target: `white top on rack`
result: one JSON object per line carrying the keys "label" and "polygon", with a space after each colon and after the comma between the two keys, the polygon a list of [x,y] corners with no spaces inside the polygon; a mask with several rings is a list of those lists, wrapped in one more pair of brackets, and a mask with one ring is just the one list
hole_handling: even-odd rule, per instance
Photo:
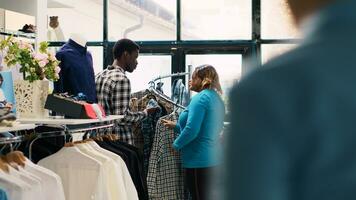
{"label": "white top on rack", "polygon": [[33,129],[37,126],[36,125],[32,123],[28,123],[26,124],[19,124],[15,126],[11,127],[0,127],[0,133],[5,132],[17,131],[26,130]]}
{"label": "white top on rack", "polygon": [[52,118],[27,118],[21,118],[17,120],[20,121],[22,123],[29,124],[27,123],[34,124],[56,125],[74,125],[89,124],[103,122],[118,120],[123,118],[125,116],[123,115],[111,115],[104,118],[102,120],[96,119],[66,119],[60,118],[62,119]]}

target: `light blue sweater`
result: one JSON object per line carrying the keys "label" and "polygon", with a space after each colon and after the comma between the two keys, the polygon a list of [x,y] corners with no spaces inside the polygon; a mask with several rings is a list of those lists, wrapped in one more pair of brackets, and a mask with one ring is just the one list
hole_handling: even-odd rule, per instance
{"label": "light blue sweater", "polygon": [[225,111],[225,107],[221,98],[217,92],[213,90],[205,89],[193,97],[186,110],[184,110],[180,115],[175,130],[179,134],[178,138],[174,141],[173,146],[176,150],[180,150],[183,164],[183,167],[188,168],[199,168],[215,166],[219,163],[218,158],[218,154],[220,151],[219,133],[222,131]]}

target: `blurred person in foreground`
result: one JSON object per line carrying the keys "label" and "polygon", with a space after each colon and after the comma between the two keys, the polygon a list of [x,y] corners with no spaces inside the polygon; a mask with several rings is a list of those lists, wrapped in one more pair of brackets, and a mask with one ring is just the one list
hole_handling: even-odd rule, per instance
{"label": "blurred person in foreground", "polygon": [[226,199],[237,200],[341,200],[356,199],[356,130],[355,126],[356,106],[356,37],[356,0],[287,0],[295,20],[304,33],[304,39],[301,45],[294,50],[273,60],[245,78],[232,90],[230,98],[232,108],[231,113],[232,122],[228,140],[226,183],[227,190]]}
{"label": "blurred person in foreground", "polygon": [[225,111],[225,107],[220,95],[222,94],[219,77],[214,67],[210,65],[203,65],[196,68],[192,75],[192,79],[189,83],[189,89],[198,93],[192,99],[186,110],[181,113],[177,123],[167,120],[162,120],[165,126],[173,129],[179,134],[173,143],[173,147],[176,151],[180,151],[182,159],[183,167],[185,170],[185,186],[190,195],[193,200],[202,200],[211,199],[211,193],[214,174],[220,162],[219,159],[220,145],[219,134],[222,130],[223,126]]}

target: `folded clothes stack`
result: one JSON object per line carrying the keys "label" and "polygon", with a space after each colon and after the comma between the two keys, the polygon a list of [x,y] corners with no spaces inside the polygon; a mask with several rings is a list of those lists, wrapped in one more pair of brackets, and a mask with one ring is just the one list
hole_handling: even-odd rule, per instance
{"label": "folded clothes stack", "polygon": [[0,126],[9,126],[11,127],[16,125],[17,124],[16,119],[16,115],[13,113],[12,113],[10,108],[6,107],[0,107]]}

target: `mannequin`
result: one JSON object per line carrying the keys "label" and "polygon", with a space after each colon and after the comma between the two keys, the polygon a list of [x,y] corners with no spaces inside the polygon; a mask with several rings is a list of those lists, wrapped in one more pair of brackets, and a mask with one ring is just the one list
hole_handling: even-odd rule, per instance
{"label": "mannequin", "polygon": [[54,93],[60,93],[67,92],[72,95],[78,95],[78,93],[83,93],[87,98],[88,102],[96,102],[95,78],[94,73],[93,64],[93,60],[91,55],[86,46],[87,40],[81,35],[77,33],[72,33],[67,43],[62,46],[60,50],[56,54],[56,58],[60,61],[60,66],[61,70],[59,75],[60,79],[54,83]]}
{"label": "mannequin", "polygon": [[77,33],[73,33],[70,35],[70,39],[72,40],[83,47],[86,47],[87,40],[81,35]]}

